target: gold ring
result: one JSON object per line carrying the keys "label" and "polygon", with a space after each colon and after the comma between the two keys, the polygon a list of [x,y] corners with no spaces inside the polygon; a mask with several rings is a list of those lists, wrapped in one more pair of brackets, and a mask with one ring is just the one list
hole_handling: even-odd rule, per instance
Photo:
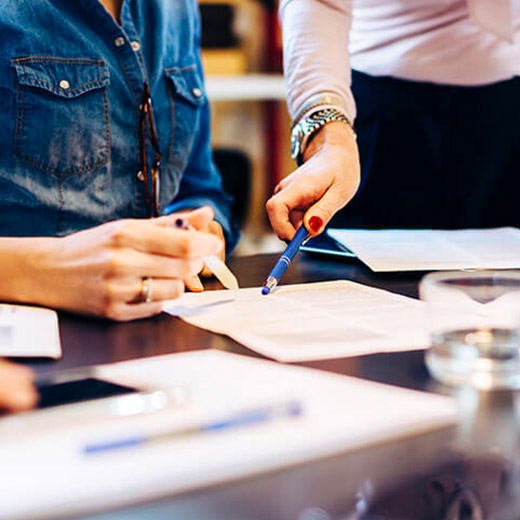
{"label": "gold ring", "polygon": [[146,303],[150,303],[152,300],[152,279],[149,277],[144,277],[141,282],[140,301]]}

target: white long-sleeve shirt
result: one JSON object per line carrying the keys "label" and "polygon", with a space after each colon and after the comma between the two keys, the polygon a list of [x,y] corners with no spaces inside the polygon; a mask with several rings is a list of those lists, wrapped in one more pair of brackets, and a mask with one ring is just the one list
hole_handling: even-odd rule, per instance
{"label": "white long-sleeve shirt", "polygon": [[[280,9],[284,41],[284,65],[288,94],[289,111],[294,118],[304,101],[314,94],[325,91],[336,92],[346,101],[351,118],[355,116],[355,104],[350,89],[350,68],[375,76],[392,76],[397,78],[442,84],[471,86],[488,84],[511,78],[520,74],[520,44],[502,39],[482,27],[485,23],[478,24],[471,15],[469,6],[478,0],[281,0]],[[520,27],[518,16],[514,16],[511,21],[514,35],[520,34],[516,29]],[[503,5],[504,0],[494,0]]]}

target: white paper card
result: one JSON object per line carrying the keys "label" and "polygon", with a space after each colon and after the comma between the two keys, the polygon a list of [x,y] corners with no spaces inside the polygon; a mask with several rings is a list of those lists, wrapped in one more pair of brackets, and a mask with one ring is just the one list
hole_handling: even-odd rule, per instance
{"label": "white paper card", "polygon": [[[456,421],[456,406],[452,399],[304,368],[281,365],[266,361],[215,351],[197,351],[103,366],[100,373],[114,381],[166,388],[181,384],[186,385],[190,398],[185,405],[163,412],[112,420],[103,425],[63,428],[42,434],[32,431],[22,435],[0,436],[0,458],[5,475],[0,484],[0,518],[35,518],[76,517],[93,509],[101,510],[173,494],[269,471],[382,442],[446,426]],[[200,422],[259,404],[282,402],[288,399],[298,399],[304,413],[297,418],[279,419],[260,424],[239,427],[217,432],[190,435],[160,442],[88,456],[81,451],[86,442],[119,433],[124,436],[150,428],[160,428],[165,421],[182,423],[194,417]]]}
{"label": "white paper card", "polygon": [[217,333],[225,334],[247,347],[268,357],[284,362],[355,356],[385,351],[394,351],[426,348],[428,341],[424,326],[423,303],[414,299],[344,280],[281,286],[267,296],[261,294],[261,288],[251,288],[234,291],[209,291],[201,293],[187,293],[180,298],[166,303],[164,310],[192,324]]}
{"label": "white paper card", "polygon": [[57,358],[61,357],[61,349],[57,313],[49,309],[27,306],[4,304],[0,304],[0,356],[11,357],[42,357]]}
{"label": "white paper card", "polygon": [[328,230],[329,235],[353,251],[359,259],[369,266],[372,270],[377,272],[476,269],[499,269],[520,268],[520,230],[516,228],[497,228],[491,229],[443,230],[358,230],[332,229]]}

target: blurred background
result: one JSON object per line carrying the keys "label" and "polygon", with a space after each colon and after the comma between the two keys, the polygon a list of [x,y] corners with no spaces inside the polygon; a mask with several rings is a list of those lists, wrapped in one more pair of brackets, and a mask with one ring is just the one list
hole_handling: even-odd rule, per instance
{"label": "blurred background", "polygon": [[265,211],[265,202],[278,181],[294,169],[294,163],[291,158],[289,141],[290,123],[285,101],[285,90],[282,73],[282,41],[277,12],[278,0],[199,0],[202,22],[202,55],[208,97],[212,108],[212,134],[215,159],[223,175],[225,188],[235,197],[234,212],[240,223],[243,236],[234,254],[241,255],[281,251],[285,246],[271,231]]}

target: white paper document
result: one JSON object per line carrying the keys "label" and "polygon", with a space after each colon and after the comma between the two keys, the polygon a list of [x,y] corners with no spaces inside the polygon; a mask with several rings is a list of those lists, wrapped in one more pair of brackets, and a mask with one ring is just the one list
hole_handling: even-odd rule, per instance
{"label": "white paper document", "polygon": [[165,311],[181,318],[189,323],[217,333],[225,334],[247,347],[268,357],[287,362],[355,356],[384,351],[394,351],[424,348],[429,344],[424,326],[423,303],[414,299],[344,280],[336,281],[280,286],[268,296],[261,294],[261,288],[251,288],[234,291],[209,291],[201,293],[188,293],[166,304]]}
{"label": "white paper document", "polygon": [[53,310],[28,306],[0,304],[0,356],[13,357],[42,357],[57,358],[61,357],[61,348],[59,334],[57,313]]}
{"label": "white paper document", "polygon": [[[189,399],[181,405],[159,412],[110,420],[86,427],[73,425],[42,434],[37,431],[24,431],[22,435],[0,435],[0,457],[4,478],[0,479],[0,518],[20,519],[70,517],[174,494],[270,471],[378,443],[440,428],[456,422],[457,412],[455,402],[447,397],[418,392],[304,368],[288,366],[217,351],[198,351],[101,366],[102,375],[117,382],[166,388],[184,384]],[[302,415],[212,432],[196,433],[149,444],[88,455],[82,451],[86,443],[160,429],[165,424],[203,423],[213,418],[271,403],[283,402],[296,399],[301,406]]]}
{"label": "white paper document", "polygon": [[328,234],[353,251],[359,259],[369,266],[372,270],[380,272],[467,269],[499,269],[520,268],[520,230],[516,228],[496,228],[491,229],[443,230],[363,230],[329,229]]}

